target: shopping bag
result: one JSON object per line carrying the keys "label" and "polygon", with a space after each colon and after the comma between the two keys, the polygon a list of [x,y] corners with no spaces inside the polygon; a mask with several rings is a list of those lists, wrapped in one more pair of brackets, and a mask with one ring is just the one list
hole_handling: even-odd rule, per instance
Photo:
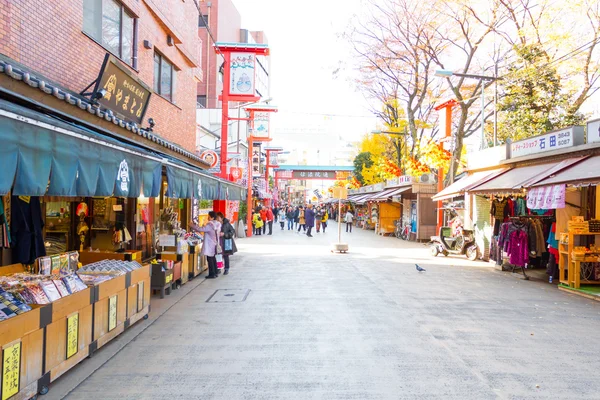
{"label": "shopping bag", "polygon": [[224,268],[223,255],[221,254],[217,254],[216,257],[217,267],[218,269],[222,269]]}
{"label": "shopping bag", "polygon": [[224,242],[224,251],[232,251],[233,247],[232,243],[232,239],[225,239]]}

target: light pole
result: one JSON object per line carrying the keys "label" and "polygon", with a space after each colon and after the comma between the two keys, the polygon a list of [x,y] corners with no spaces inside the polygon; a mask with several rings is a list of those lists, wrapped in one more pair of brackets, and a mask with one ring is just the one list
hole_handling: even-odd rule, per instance
{"label": "light pole", "polygon": [[481,81],[481,90],[482,108],[481,112],[482,116],[481,129],[481,149],[485,148],[485,113],[484,115],[485,107],[485,99],[484,94],[485,82],[495,82],[494,93],[494,122],[493,143],[495,147],[497,144],[497,81],[502,78],[497,77],[497,65],[495,71],[495,76],[458,73],[448,70],[437,70],[434,75],[436,76],[448,78],[455,76],[473,79],[477,79]]}

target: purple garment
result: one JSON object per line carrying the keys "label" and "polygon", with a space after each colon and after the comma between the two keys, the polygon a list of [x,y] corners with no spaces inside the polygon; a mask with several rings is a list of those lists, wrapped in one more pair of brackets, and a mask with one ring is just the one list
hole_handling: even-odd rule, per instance
{"label": "purple garment", "polygon": [[206,256],[213,257],[216,255],[217,237],[217,232],[221,232],[221,224],[217,221],[212,220],[208,222],[205,226],[193,228],[198,232],[204,232],[204,239],[202,247],[201,254]]}
{"label": "purple garment", "polygon": [[526,231],[522,230],[516,230],[512,232],[508,241],[508,246],[507,251],[509,256],[509,260],[510,264],[517,266],[524,266],[528,263],[529,259],[528,251],[528,235]]}
{"label": "purple garment", "polygon": [[315,223],[315,215],[314,211],[310,208],[307,208],[304,214],[307,228],[308,227],[313,227]]}

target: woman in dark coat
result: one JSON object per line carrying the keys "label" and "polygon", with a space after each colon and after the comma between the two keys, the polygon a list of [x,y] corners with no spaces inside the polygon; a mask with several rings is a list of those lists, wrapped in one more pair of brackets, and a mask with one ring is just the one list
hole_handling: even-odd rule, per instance
{"label": "woman in dark coat", "polygon": [[[224,271],[223,275],[228,275],[230,266],[229,256],[232,255],[238,251],[234,240],[235,230],[231,223],[230,223],[229,219],[225,218],[223,214],[220,212],[216,214],[218,221],[222,223],[220,236],[221,246],[223,250]],[[225,244],[226,240],[231,240],[231,248],[227,250]]]}

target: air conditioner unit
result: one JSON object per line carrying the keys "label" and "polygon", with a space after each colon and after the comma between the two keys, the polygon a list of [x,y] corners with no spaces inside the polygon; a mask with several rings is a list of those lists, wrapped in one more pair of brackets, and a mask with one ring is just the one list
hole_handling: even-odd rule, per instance
{"label": "air conditioner unit", "polygon": [[418,183],[435,183],[436,181],[436,177],[435,175],[430,173],[431,174],[424,174],[422,175],[417,179]]}

